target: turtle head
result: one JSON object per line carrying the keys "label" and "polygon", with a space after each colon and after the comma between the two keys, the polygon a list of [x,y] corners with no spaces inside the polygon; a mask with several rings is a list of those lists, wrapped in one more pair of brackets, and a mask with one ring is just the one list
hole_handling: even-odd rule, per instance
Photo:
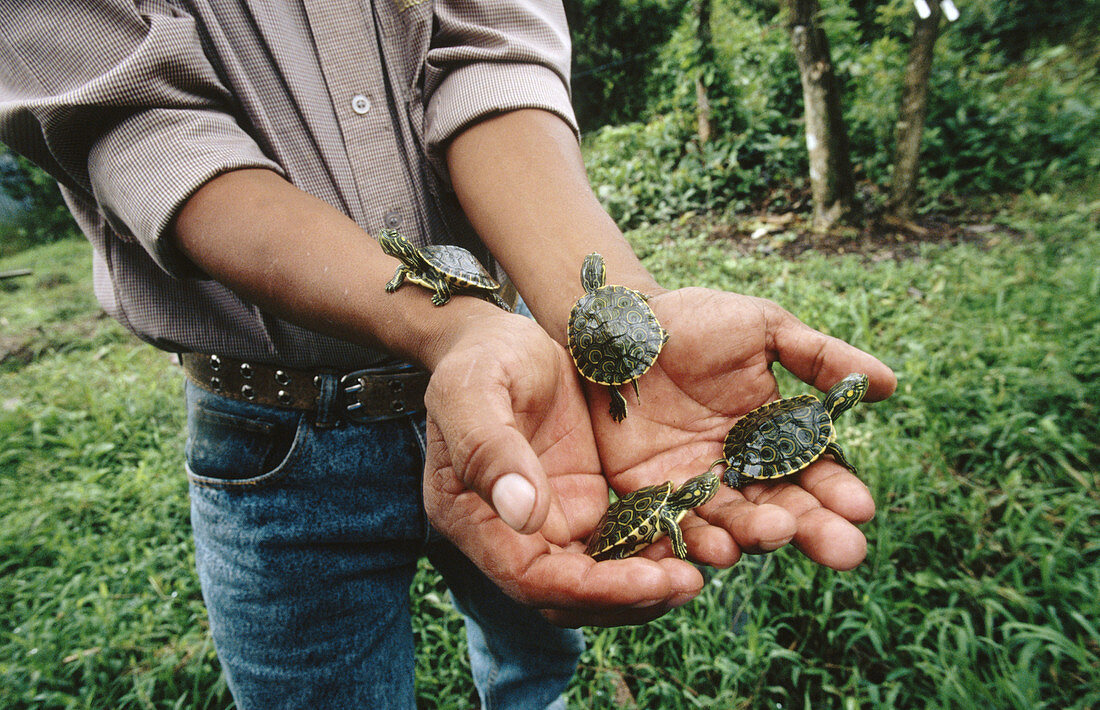
{"label": "turtle head", "polygon": [[415,263],[418,256],[418,251],[414,245],[405,237],[395,230],[383,229],[380,233],[378,239],[380,246],[385,254],[396,257],[405,263]]}
{"label": "turtle head", "polygon": [[841,380],[826,393],[823,404],[830,417],[834,419],[840,414],[850,408],[863,399],[868,389],[868,377],[862,373],[852,373]]}
{"label": "turtle head", "polygon": [[591,293],[604,286],[606,282],[606,271],[603,256],[594,252],[585,257],[582,265],[581,274],[581,282],[586,292]]}
{"label": "turtle head", "polygon": [[720,485],[720,477],[710,469],[704,473],[690,479],[672,493],[669,502],[679,508],[686,510],[702,505],[710,500],[716,493]]}

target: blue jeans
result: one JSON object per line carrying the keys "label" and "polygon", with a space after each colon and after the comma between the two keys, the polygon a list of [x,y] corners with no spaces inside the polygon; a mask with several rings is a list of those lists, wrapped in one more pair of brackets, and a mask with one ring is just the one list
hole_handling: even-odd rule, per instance
{"label": "blue jeans", "polygon": [[536,612],[509,599],[460,552],[430,528],[422,506],[421,481],[424,463],[423,415],[333,428],[316,427],[311,417],[297,412],[230,400],[188,384],[187,465],[197,566],[217,652],[236,703],[241,710],[284,708],[414,708],[414,642],[410,623],[409,590],[419,557],[425,554],[445,579],[458,609],[464,614],[474,680],[484,708],[564,708],[562,697],[584,645],[581,632],[553,627]]}

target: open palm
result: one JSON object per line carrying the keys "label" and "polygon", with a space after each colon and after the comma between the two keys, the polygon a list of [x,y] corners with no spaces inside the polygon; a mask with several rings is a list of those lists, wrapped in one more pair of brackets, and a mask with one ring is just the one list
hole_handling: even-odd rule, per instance
{"label": "open palm", "polygon": [[544,610],[549,619],[563,625],[641,623],[691,599],[702,587],[702,578],[695,569],[676,560],[633,559],[600,566],[584,553],[583,541],[608,505],[608,487],[601,470],[583,394],[569,356],[534,323],[515,315],[506,327],[487,328],[466,339],[435,369],[426,398],[428,411],[424,500],[429,519],[505,592],[521,602]]}
{"label": "open palm", "polygon": [[[777,361],[808,384],[824,390],[850,372],[866,372],[871,383],[868,399],[880,399],[892,393],[896,379],[887,367],[868,354],[806,326],[773,302],[710,289],[690,288],[654,295],[648,302],[671,336],[656,363],[640,380],[640,404],[627,392],[628,416],[619,424],[608,415],[608,388],[589,384],[587,392],[601,466],[612,487],[620,494],[666,480],[680,482],[703,471],[721,455],[721,442],[735,419],[780,395],[770,366]],[[829,460],[821,460],[798,475],[778,482],[752,484],[737,492],[724,486],[713,500],[683,521],[689,553],[698,561],[718,566],[732,565],[743,552],[768,551],[792,541],[814,560],[838,569],[852,568],[865,557],[865,540],[854,524],[870,520],[875,510],[868,489],[847,470]],[[668,542],[653,546],[647,554],[654,557],[669,555]]]}

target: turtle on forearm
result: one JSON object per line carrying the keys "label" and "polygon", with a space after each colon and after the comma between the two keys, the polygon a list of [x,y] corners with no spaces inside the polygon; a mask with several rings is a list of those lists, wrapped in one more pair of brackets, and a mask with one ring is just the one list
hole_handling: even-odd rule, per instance
{"label": "turtle on forearm", "polygon": [[499,294],[501,287],[467,249],[454,245],[429,245],[418,249],[405,237],[394,230],[383,230],[379,236],[379,243],[385,253],[399,259],[401,263],[392,279],[385,286],[386,292],[393,293],[407,280],[433,291],[431,300],[434,305],[441,306],[447,304],[454,293],[467,293],[487,300],[507,311],[512,310]]}

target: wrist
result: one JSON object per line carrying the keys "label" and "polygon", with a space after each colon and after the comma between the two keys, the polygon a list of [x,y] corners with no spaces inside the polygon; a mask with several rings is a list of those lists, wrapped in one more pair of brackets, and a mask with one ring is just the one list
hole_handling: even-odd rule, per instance
{"label": "wrist", "polygon": [[539,110],[519,110],[486,119],[466,129],[451,142],[446,155],[454,189],[471,223],[518,288],[537,319],[554,339],[564,342],[568,317],[573,304],[584,292],[580,279],[581,262],[594,250],[604,256],[609,282],[633,288],[649,296],[662,291],[644,268],[612,219],[598,202],[588,182],[580,150],[571,128],[555,115]]}
{"label": "wrist", "polygon": [[445,306],[433,306],[430,292],[412,283],[389,293],[385,289],[401,262],[383,252],[379,244],[346,216],[267,170],[242,170],[221,175],[203,186],[184,206],[173,225],[176,244],[201,269],[265,311],[308,328],[349,341],[383,349],[432,369],[478,321],[505,316],[522,320],[479,298],[457,294]]}
{"label": "wrist", "polygon": [[483,345],[497,333],[529,326],[538,327],[525,317],[509,313],[489,303],[473,297],[459,297],[442,307],[436,307],[424,317],[423,309],[416,309],[410,312],[410,325],[414,330],[412,337],[407,340],[409,350],[407,355],[433,373],[442,361],[452,354]]}

